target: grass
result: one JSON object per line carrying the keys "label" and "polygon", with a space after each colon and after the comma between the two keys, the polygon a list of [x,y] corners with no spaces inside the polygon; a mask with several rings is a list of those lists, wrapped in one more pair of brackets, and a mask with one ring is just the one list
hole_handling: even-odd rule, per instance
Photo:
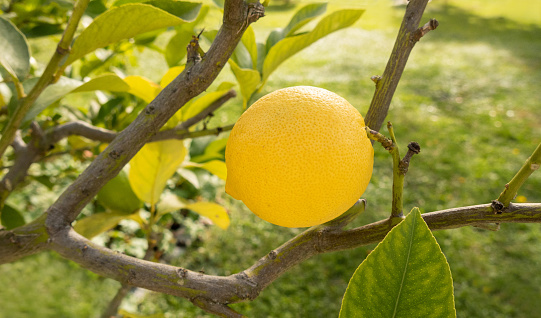
{"label": "grass", "polygon": [[[527,10],[521,15],[516,13],[520,5],[482,10],[474,6],[480,2],[458,0],[429,4],[424,20],[435,16],[440,22],[439,28],[422,39],[413,52],[395,96],[389,116],[402,147],[413,139],[421,144],[421,154],[414,157],[406,181],[406,210],[418,205],[423,212],[489,202],[496,197],[541,140],[539,108],[541,75],[541,17],[535,15],[535,10]],[[436,237],[449,261],[453,276],[458,317],[535,317],[541,310],[541,275],[537,274],[541,256],[541,236],[538,224],[503,224],[499,233],[467,228],[436,232]],[[375,7],[380,13],[368,11],[356,27],[336,33],[306,49],[283,64],[271,77],[263,93],[287,86],[310,85],[324,87],[345,97],[364,114],[368,108],[373,90],[372,75],[381,74],[394,41],[402,7],[385,10]],[[45,253],[0,267],[0,284],[11,288],[0,289],[0,317],[97,317],[112,296],[119,283],[98,277],[52,254]],[[272,284],[253,302],[232,305],[235,309],[250,317],[336,317],[349,278],[373,246],[317,256],[294,268]],[[248,267],[279,244],[297,234],[301,230],[281,228],[259,220],[240,203],[223,194],[223,189],[218,189],[219,197],[225,201],[231,213],[232,225],[226,232],[214,227],[200,235],[205,244],[189,247],[175,262],[193,270],[204,270],[207,274],[228,275]],[[376,163],[372,181],[364,196],[369,200],[368,210],[353,225],[358,226],[386,217],[390,208],[391,184],[391,157],[376,145]],[[208,317],[186,300],[150,292],[130,294],[123,307],[144,314],[162,313],[166,317]],[[256,25],[258,40],[293,14],[292,7],[281,11],[276,8]],[[527,202],[541,202],[541,175],[537,173],[530,178],[519,193]],[[213,120],[214,124],[231,122],[241,113],[240,100],[227,105]],[[383,11],[385,27],[375,28]],[[219,80],[232,80],[231,74],[224,73]],[[343,1],[331,4],[331,10],[343,5]],[[148,69],[143,63],[136,71]]]}

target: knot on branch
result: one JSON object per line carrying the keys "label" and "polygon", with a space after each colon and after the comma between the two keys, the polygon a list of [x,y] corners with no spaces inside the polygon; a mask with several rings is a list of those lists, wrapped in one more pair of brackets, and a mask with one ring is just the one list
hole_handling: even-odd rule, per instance
{"label": "knot on branch", "polygon": [[195,64],[201,61],[201,54],[202,50],[199,45],[199,38],[203,31],[203,30],[197,36],[193,35],[187,47],[187,62]]}
{"label": "knot on branch", "polygon": [[435,19],[430,19],[426,24],[419,28],[414,32],[412,33],[411,37],[411,41],[414,43],[418,42],[425,34],[432,30],[434,30],[439,26],[439,22]]}
{"label": "knot on branch", "polygon": [[263,5],[258,1],[254,2],[248,3],[248,7],[247,11],[246,18],[243,23],[241,28],[239,29],[239,33],[243,31],[246,28],[252,23],[256,22],[260,18],[265,16],[265,9]]}
{"label": "knot on branch", "polygon": [[505,208],[505,205],[501,202],[497,200],[493,200],[491,203],[491,206],[495,214],[502,214]]}

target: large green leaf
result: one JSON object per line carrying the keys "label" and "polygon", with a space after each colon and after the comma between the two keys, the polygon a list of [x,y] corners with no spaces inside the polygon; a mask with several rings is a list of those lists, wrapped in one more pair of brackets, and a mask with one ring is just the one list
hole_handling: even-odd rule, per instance
{"label": "large green leaf", "polygon": [[283,33],[284,37],[292,35],[298,30],[305,25],[317,17],[325,12],[327,8],[327,3],[312,3],[314,4],[309,4],[297,11],[290,21],[288,25],[284,28]]}
{"label": "large green leaf", "polygon": [[130,164],[129,180],[132,188],[136,195],[143,201],[153,205],[158,202],[168,180],[175,172],[186,156],[187,152],[182,140],[177,140],[174,139],[148,143],[131,159]]}
{"label": "large green leaf", "polygon": [[142,203],[132,190],[128,178],[128,174],[122,169],[119,174],[114,178],[112,179],[98,192],[97,199],[100,204],[111,210],[117,211],[120,213],[131,214],[138,210],[142,207]]}
{"label": "large green leaf", "polygon": [[[47,87],[34,103],[22,121],[27,122],[32,120],[40,113],[50,105],[59,100],[68,94],[72,93],[98,90],[117,91],[123,92],[129,90],[130,86],[119,77],[113,74],[103,74],[87,82],[84,82],[66,77],[62,77],[54,84]],[[27,85],[25,84],[25,90]]]}
{"label": "large green leaf", "polygon": [[0,64],[10,75],[14,79],[22,82],[29,72],[30,68],[30,51],[25,37],[21,31],[12,23],[10,21],[0,17],[0,46],[1,50],[0,57]]}
{"label": "large green leaf", "polygon": [[94,214],[80,220],[74,225],[74,230],[83,236],[89,239],[113,228],[121,221],[131,217],[131,215],[128,215],[123,212],[114,211],[112,212],[106,212]]}
{"label": "large green leaf", "polygon": [[[87,54],[97,49],[119,41],[125,39],[130,38],[143,33],[163,28],[180,24],[195,19],[201,4],[178,2],[170,5],[178,6],[179,10],[174,12],[181,17],[172,14],[154,6],[163,1],[155,1],[154,5],[137,3],[131,4],[126,4],[118,7],[114,7],[96,18],[80,35],[75,41],[70,54],[65,64],[68,65]],[[178,13],[185,12],[185,16]],[[197,12],[194,10],[197,6]]]}
{"label": "large green leaf", "polygon": [[289,37],[283,39],[271,47],[263,63],[263,83],[266,83],[269,76],[279,65],[293,55],[307,47],[318,40],[333,32],[350,26],[358,20],[365,10],[351,10],[343,10],[334,12],[323,18],[311,32],[297,36]]}
{"label": "large green leaf", "polygon": [[437,242],[422,217],[418,209],[414,209],[403,222],[391,230],[385,238],[357,269],[350,281],[344,296],[339,318],[364,317],[443,317],[447,318],[456,316],[454,305],[453,286],[450,268]]}
{"label": "large green leaf", "polygon": [[243,99],[243,108],[246,108],[249,101],[252,95],[256,90],[261,81],[260,73],[256,70],[248,68],[240,68],[231,58],[229,62],[231,69],[239,84],[241,92]]}
{"label": "large green leaf", "polygon": [[266,42],[266,46],[267,52],[275,44],[279,41],[284,38],[292,35],[298,30],[321,14],[325,13],[327,7],[327,3],[315,3],[313,4],[309,4],[297,11],[288,24],[284,29],[273,30],[268,37]]}
{"label": "large green leaf", "polygon": [[24,218],[18,210],[11,206],[7,204],[5,204],[1,212],[0,219],[0,224],[4,226],[6,230],[8,230],[21,226],[25,224],[25,222]]}

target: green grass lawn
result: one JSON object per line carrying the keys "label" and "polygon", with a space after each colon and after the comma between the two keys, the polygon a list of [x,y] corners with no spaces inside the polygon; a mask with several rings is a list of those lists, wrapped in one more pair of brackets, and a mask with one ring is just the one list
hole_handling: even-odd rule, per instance
{"label": "green grass lawn", "polygon": [[[517,13],[524,2],[503,1],[514,10],[490,6],[485,12],[472,1],[430,2],[424,20],[435,17],[441,25],[420,41],[413,52],[395,96],[388,119],[393,122],[398,140],[403,149],[413,139],[423,147],[420,155],[414,157],[406,179],[405,210],[418,206],[424,212],[489,202],[497,197],[504,187],[541,140],[541,17],[536,7]],[[448,259],[453,275],[458,317],[536,317],[541,310],[541,234],[539,224],[503,224],[498,232],[467,228],[435,232],[436,237]],[[384,8],[373,6],[355,27],[331,35],[288,60],[271,77],[263,93],[293,85],[314,85],[334,91],[347,99],[364,114],[367,110],[374,88],[370,76],[382,73],[393,44],[403,7]],[[0,297],[0,317],[98,317],[120,283],[98,277],[53,254],[43,253],[0,268]],[[316,256],[294,268],[265,289],[255,301],[232,306],[248,317],[336,317],[350,276],[374,246]],[[299,233],[298,229],[281,228],[258,219],[239,202],[224,194],[221,187],[217,194],[231,212],[232,223],[227,232],[214,227],[200,234],[204,244],[190,247],[173,263],[194,270],[204,270],[206,274],[228,275],[245,269],[278,245]],[[391,159],[388,153],[376,144],[374,175],[364,196],[368,201],[367,211],[352,224],[358,226],[384,218],[389,214],[392,182]],[[130,294],[122,308],[148,315],[162,313],[166,317],[208,317],[186,300],[151,292]],[[293,6],[283,9],[275,6],[255,27],[258,37],[283,24],[293,13]],[[541,174],[537,173],[530,178],[519,193],[526,202],[541,202]],[[211,123],[233,122],[242,111],[240,99],[224,107]],[[335,1],[330,10],[348,5],[346,1]],[[219,79],[232,80],[231,74],[224,73]],[[386,22],[384,26],[377,27],[378,21]],[[136,70],[148,69],[144,64]]]}

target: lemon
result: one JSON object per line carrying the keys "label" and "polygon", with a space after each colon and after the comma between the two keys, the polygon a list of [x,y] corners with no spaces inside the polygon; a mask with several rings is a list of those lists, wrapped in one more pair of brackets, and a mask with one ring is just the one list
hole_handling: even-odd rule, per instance
{"label": "lemon", "polygon": [[261,218],[274,224],[286,227],[306,227],[321,224],[337,217],[346,211],[358,200],[365,190],[371,177],[373,166],[373,148],[366,134],[364,120],[358,111],[342,97],[325,89],[307,86],[298,86],[277,90],[261,98],[250,107],[239,119],[232,130],[227,143],[225,157],[228,172],[226,182],[226,192],[236,199],[241,200],[254,213]]}

